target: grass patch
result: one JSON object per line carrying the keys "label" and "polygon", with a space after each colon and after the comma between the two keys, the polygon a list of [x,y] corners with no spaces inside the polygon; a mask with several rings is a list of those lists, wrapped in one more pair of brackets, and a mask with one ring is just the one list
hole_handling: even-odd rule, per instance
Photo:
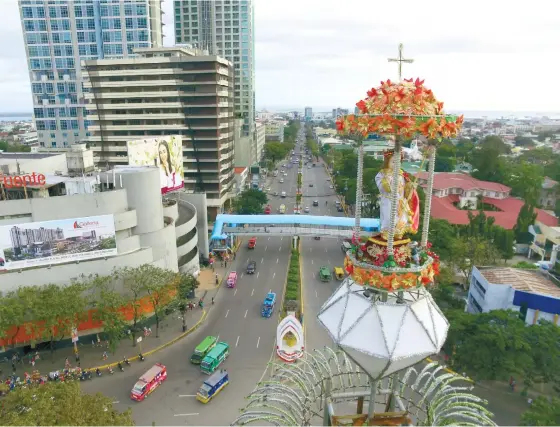
{"label": "grass patch", "polygon": [[300,275],[299,254],[298,250],[292,249],[290,259],[287,278],[286,289],[284,299],[285,306],[288,301],[298,301],[300,294],[301,279]]}

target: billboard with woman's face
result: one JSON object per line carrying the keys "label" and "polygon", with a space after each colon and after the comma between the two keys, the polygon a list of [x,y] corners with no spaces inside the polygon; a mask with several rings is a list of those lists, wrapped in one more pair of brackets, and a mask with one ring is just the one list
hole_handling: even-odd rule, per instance
{"label": "billboard with woman's face", "polygon": [[181,136],[165,136],[156,138],[132,140],[127,143],[129,164],[133,166],[155,166],[159,167],[162,194],[183,188],[184,184],[184,178],[182,148],[182,141]]}

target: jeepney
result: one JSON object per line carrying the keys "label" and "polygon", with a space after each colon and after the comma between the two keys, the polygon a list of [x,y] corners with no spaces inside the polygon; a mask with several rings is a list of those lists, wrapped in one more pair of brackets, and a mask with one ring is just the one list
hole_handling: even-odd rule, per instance
{"label": "jeepney", "polygon": [[195,349],[190,359],[191,363],[196,364],[200,364],[203,359],[208,353],[217,343],[217,338],[213,336],[207,336]]}
{"label": "jeepney", "polygon": [[229,344],[225,342],[219,342],[204,358],[201,363],[201,371],[208,374],[212,374],[229,355]]}
{"label": "jeepney", "polygon": [[228,288],[235,288],[237,280],[237,272],[235,271],[233,271],[229,273],[226,283]]}
{"label": "jeepney", "polygon": [[344,278],[344,270],[340,267],[335,267],[334,270],[334,274],[337,280],[343,280]]}
{"label": "jeepney", "polygon": [[199,389],[197,393],[196,399],[202,403],[206,404],[229,384],[229,377],[227,371],[221,370],[211,375],[202,385]]}
{"label": "jeepney", "polygon": [[332,276],[330,271],[328,267],[324,266],[321,266],[319,270],[319,277],[322,282],[327,282],[331,280]]}
{"label": "jeepney", "polygon": [[136,401],[142,401],[158,387],[167,377],[167,371],[165,366],[159,363],[156,363],[143,375],[139,379],[134,386],[131,392],[131,398]]}

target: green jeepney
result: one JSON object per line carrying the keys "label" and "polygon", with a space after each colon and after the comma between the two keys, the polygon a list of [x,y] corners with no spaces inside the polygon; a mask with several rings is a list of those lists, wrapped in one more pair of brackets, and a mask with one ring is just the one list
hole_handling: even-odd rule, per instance
{"label": "green jeepney", "polygon": [[330,281],[332,277],[331,273],[329,268],[325,266],[321,266],[319,270],[319,277],[321,281],[326,282]]}
{"label": "green jeepney", "polygon": [[229,354],[229,344],[225,342],[218,342],[215,346],[204,358],[201,363],[201,371],[205,373],[210,374],[214,372],[227,357]]}
{"label": "green jeepney", "polygon": [[207,336],[195,349],[190,359],[191,363],[196,364],[200,364],[204,358],[215,346],[217,342],[217,337],[211,336]]}

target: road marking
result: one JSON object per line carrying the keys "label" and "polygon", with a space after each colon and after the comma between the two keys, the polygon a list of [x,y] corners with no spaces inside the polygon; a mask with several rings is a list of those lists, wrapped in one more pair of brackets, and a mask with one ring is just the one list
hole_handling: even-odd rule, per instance
{"label": "road marking", "polygon": [[273,280],[275,276],[275,271],[273,274],[273,278],[272,276]]}
{"label": "road marking", "polygon": [[327,248],[325,248],[325,252],[328,252]]}
{"label": "road marking", "polygon": [[267,240],[270,240],[270,238],[269,236]]}
{"label": "road marking", "polygon": [[226,313],[225,318],[227,318],[230,310],[228,309]]}
{"label": "road marking", "polygon": [[313,271],[312,276],[313,274],[313,278],[315,278],[315,273]]}
{"label": "road marking", "polygon": [[246,310],[246,312],[244,316],[245,319],[248,313],[248,310]]}
{"label": "road marking", "polygon": [[234,293],[234,297],[236,295],[237,289],[235,289]]}
{"label": "road marking", "polygon": [[190,416],[199,415],[199,413],[188,413],[186,414],[174,414],[174,417],[186,416]]}
{"label": "road marking", "polygon": [[332,263],[330,262],[332,261],[328,260],[329,265]]}
{"label": "road marking", "polygon": [[[312,248],[309,248],[310,253],[312,250]],[[309,239],[312,240],[312,238]]]}
{"label": "road marking", "polygon": [[316,289],[315,294],[316,292],[316,296],[318,299],[318,294]]}
{"label": "road marking", "polygon": [[257,272],[257,277],[256,275],[257,279],[258,279],[260,272]]}
{"label": "road marking", "polygon": [[283,239],[283,237],[281,237],[281,242]]}
{"label": "road marking", "polygon": [[240,278],[241,277],[242,278],[244,274],[242,271]]}
{"label": "road marking", "polygon": [[263,257],[261,260],[261,263],[263,263],[264,259]]}
{"label": "road marking", "polygon": [[254,293],[254,289],[253,288],[251,295],[252,297]]}
{"label": "road marking", "polygon": [[265,246],[265,252],[267,250],[267,246]]}
{"label": "road marking", "polygon": [[276,263],[278,264],[279,263],[279,259],[278,257]]}
{"label": "road marking", "polygon": [[279,250],[280,252],[282,248],[282,247],[280,245]]}
{"label": "road marking", "polygon": [[257,345],[257,349],[259,347],[260,339],[260,337],[258,337]]}
{"label": "road marking", "polygon": [[179,395],[179,397],[196,397],[196,395]]}
{"label": "road marking", "polygon": [[240,336],[238,336],[236,342],[235,346],[237,347],[238,345],[238,341],[239,343]]}
{"label": "road marking", "polygon": [[311,260],[311,264],[313,264],[313,260]]}
{"label": "road marking", "polygon": [[111,403],[116,404],[120,403],[120,401],[114,401]]}

